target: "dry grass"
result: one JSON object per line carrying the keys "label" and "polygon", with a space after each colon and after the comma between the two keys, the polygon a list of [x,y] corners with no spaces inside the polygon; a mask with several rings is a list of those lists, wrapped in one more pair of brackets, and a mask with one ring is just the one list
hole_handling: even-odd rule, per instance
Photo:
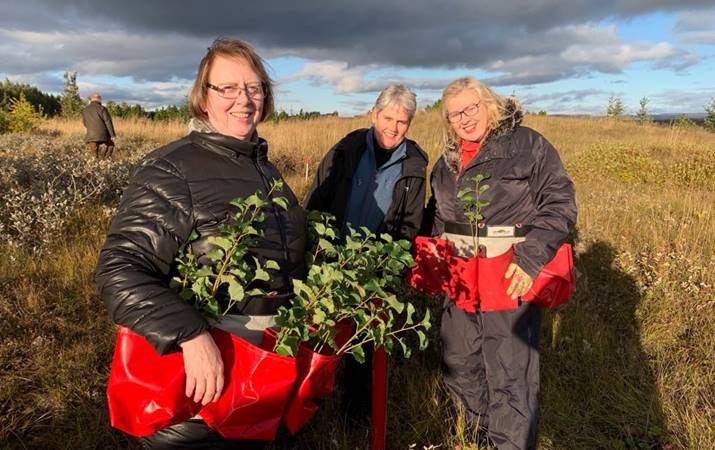
{"label": "dry grass", "polygon": [[[542,333],[540,449],[715,449],[715,319],[715,272],[711,269],[715,252],[715,136],[699,129],[681,129],[600,119],[528,117],[526,123],[544,134],[558,149],[576,184],[579,209],[576,264],[580,273],[577,294],[567,306],[546,313]],[[95,258],[107,224],[97,208],[79,212],[50,256],[38,261],[26,254],[1,253],[0,262],[3,296],[0,300],[0,448],[126,448],[130,443],[107,425],[103,392],[112,345],[112,329],[90,280]],[[458,443],[475,446],[440,385],[437,345],[407,361],[392,358],[388,432],[391,449],[437,445],[447,448]],[[306,191],[306,165],[310,180],[321,155],[349,130],[370,124],[367,118],[327,118],[308,121],[261,125],[260,132],[271,143],[270,155],[300,196]],[[366,426],[341,423],[334,400],[327,401],[309,428],[294,443],[295,448],[318,449],[366,448]],[[140,135],[163,144],[184,134],[184,125],[116,120],[120,145],[125,136]],[[436,114],[422,113],[417,116],[409,134],[436,160],[440,138]],[[54,121],[42,126],[77,138],[83,130],[78,124]],[[411,294],[419,305],[429,303],[439,316],[439,306],[427,297]]]}

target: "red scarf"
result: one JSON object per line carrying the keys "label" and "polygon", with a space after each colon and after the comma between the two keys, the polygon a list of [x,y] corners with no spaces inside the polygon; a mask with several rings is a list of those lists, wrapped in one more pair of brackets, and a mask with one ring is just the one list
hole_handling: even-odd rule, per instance
{"label": "red scarf", "polygon": [[463,170],[474,157],[478,154],[481,144],[481,142],[464,141],[464,139],[461,144],[461,170]]}

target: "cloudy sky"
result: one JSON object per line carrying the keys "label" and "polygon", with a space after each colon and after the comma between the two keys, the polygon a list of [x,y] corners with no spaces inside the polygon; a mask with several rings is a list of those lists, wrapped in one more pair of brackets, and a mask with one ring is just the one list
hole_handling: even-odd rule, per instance
{"label": "cloudy sky", "polygon": [[700,112],[715,92],[715,2],[711,0],[403,0],[364,0],[352,2],[331,0],[202,1],[0,0],[0,77],[35,85],[48,92],[61,93],[64,70],[77,71],[82,96],[100,90],[106,99],[139,103],[148,108],[183,102],[207,46],[218,36],[238,37],[251,42],[270,65],[272,76],[278,82],[277,108],[296,113],[300,109],[349,115],[366,112],[380,89],[394,81],[405,84],[416,90],[421,107],[438,99],[445,84],[459,76],[472,75],[487,82],[503,94],[516,95],[529,110],[556,113],[604,114],[608,96],[621,95],[629,113],[636,112],[640,98],[647,95],[651,112]]}

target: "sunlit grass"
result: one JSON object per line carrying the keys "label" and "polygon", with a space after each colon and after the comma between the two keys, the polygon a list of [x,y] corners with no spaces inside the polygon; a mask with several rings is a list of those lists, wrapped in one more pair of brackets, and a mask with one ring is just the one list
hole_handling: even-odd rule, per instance
{"label": "sunlit grass", "polygon": [[[715,136],[700,129],[685,129],[602,119],[528,116],[525,123],[545,135],[558,149],[576,184],[579,210],[576,262],[579,273],[577,294],[567,306],[546,313],[542,331],[540,449],[640,448],[711,449],[715,440],[715,324],[715,273],[712,269],[715,252]],[[131,443],[108,426],[104,393],[113,343],[113,328],[91,282],[95,261],[108,221],[97,206],[78,211],[50,252],[40,258],[18,251],[0,251],[0,442],[0,448],[126,448]],[[388,427],[389,448],[474,446],[475,439],[440,385],[437,319],[430,349],[407,360],[392,357]],[[269,141],[270,155],[300,198],[305,193],[322,155],[350,130],[370,125],[368,116],[353,119],[329,118],[261,125],[259,133]],[[311,425],[295,441],[296,448],[317,449],[368,448],[367,424],[348,425],[340,419],[336,400],[327,400]],[[143,138],[161,145],[186,134],[186,124],[115,120],[119,150]],[[436,113],[419,113],[409,133],[428,152],[432,164],[439,154],[440,132]],[[57,146],[83,135],[81,123],[55,120],[43,124],[45,130],[59,130]],[[419,305],[428,304],[439,317],[439,301],[410,293]]]}

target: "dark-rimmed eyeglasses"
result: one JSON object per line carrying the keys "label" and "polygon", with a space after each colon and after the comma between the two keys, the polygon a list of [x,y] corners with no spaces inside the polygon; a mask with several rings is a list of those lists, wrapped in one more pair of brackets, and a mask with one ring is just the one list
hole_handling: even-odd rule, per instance
{"label": "dark-rimmed eyeglasses", "polygon": [[219,86],[209,83],[205,83],[207,88],[216,91],[219,96],[226,99],[236,99],[243,91],[250,99],[259,100],[265,97],[265,93],[263,83],[255,83],[245,84],[243,88],[234,84],[228,84]]}
{"label": "dark-rimmed eyeglasses", "polygon": [[475,103],[468,106],[462,110],[458,111],[454,111],[447,114],[447,118],[450,123],[456,123],[460,121],[463,115],[468,117],[472,117],[476,115],[479,111],[480,104],[481,102]]}

